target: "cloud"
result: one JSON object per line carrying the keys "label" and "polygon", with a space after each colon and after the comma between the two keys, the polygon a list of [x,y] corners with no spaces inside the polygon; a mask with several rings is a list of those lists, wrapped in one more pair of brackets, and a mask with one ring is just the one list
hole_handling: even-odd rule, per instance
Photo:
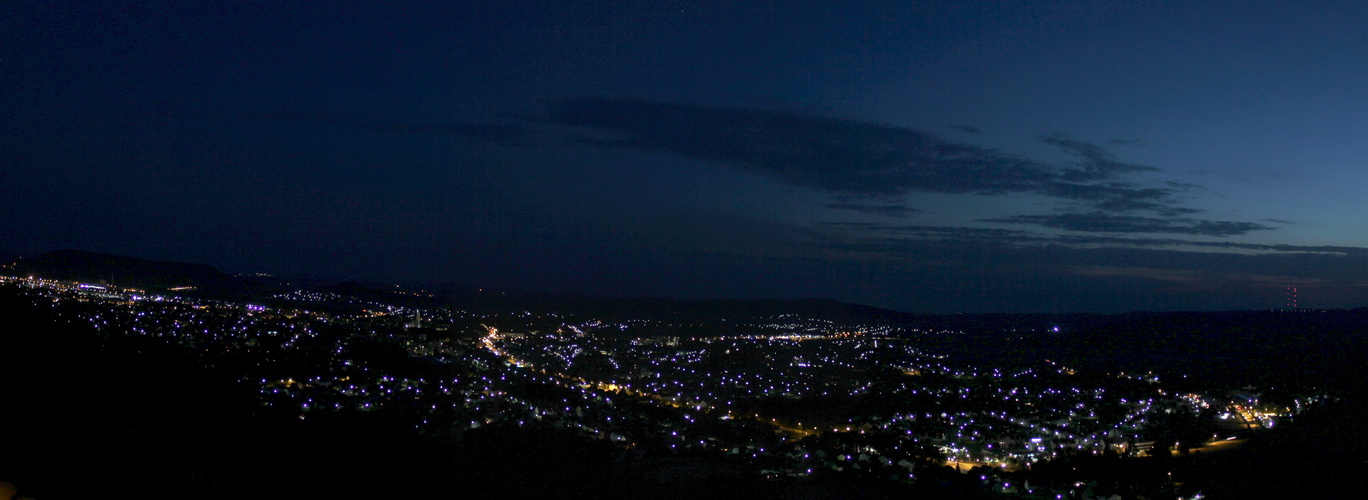
{"label": "cloud", "polygon": [[1228,250],[1245,254],[1317,254],[1368,257],[1368,248],[1361,247],[1248,243],[1224,241],[1203,241],[1186,239],[1137,236],[1120,236],[1101,234],[1055,234],[1029,230],[1013,229],[868,223],[829,223],[824,226],[855,232],[869,236],[868,240],[881,240],[890,245],[897,245],[909,240],[952,241],[979,244],[989,243],[1010,246],[1063,246],[1079,248],[1093,248],[1106,247],[1157,248],[1161,247],[1193,249],[1204,248]]}
{"label": "cloud", "polygon": [[967,125],[951,125],[950,128],[958,131],[976,135],[980,135],[985,132],[979,128],[973,126]]}
{"label": "cloud", "polygon": [[1195,190],[1204,191],[1210,191],[1204,186],[1196,184],[1173,181],[1163,181],[1164,185],[1169,187],[1176,191],[1191,191]]}
{"label": "cloud", "polygon": [[1091,209],[1112,212],[1129,212],[1148,211],[1165,216],[1176,216],[1201,212],[1199,210],[1175,205],[1171,199],[1175,189],[1167,188],[1141,188],[1127,183],[1089,184],[1062,182],[1052,182],[1042,189],[1043,193],[1060,199],[1084,201]]}
{"label": "cloud", "polygon": [[889,225],[874,223],[832,223],[827,226],[848,228],[889,235],[907,235],[928,238],[945,238],[959,240],[985,240],[990,239],[1002,242],[1012,242],[1017,243],[1046,241],[1044,236],[1030,231],[992,228],[981,228],[942,226],[908,225]]}
{"label": "cloud", "polygon": [[1091,265],[1089,266],[1075,266],[1070,269],[1074,274],[1099,277],[1116,276],[1136,277],[1166,281],[1193,283],[1201,282],[1205,277],[1203,273],[1194,270],[1176,269],[1164,269],[1141,267],[1112,267]]}
{"label": "cloud", "polygon": [[616,132],[617,138],[582,138],[583,144],[675,154],[766,174],[783,182],[836,195],[886,197],[917,191],[962,194],[999,194],[1037,190],[1054,175],[1047,166],[980,147],[946,142],[919,131],[862,122],[747,108],[725,108],[618,99],[579,98],[554,102],[544,118],[550,123]]}
{"label": "cloud", "polygon": [[783,182],[838,195],[855,196],[890,196],[918,192],[998,195],[1012,193],[1038,193],[1071,199],[1109,203],[1107,210],[1135,210],[1126,200],[1148,200],[1146,208],[1169,202],[1170,188],[1139,189],[1119,183],[1095,185],[1127,173],[1158,170],[1153,167],[1121,162],[1097,146],[1056,134],[1040,139],[1082,159],[1077,164],[1061,167],[982,147],[946,141],[917,130],[849,120],[758,109],[703,106],[623,99],[579,98],[551,102],[541,122],[613,132],[611,137],[583,136],[580,142],[596,146],[669,153],[769,175]]}
{"label": "cloud", "polygon": [[904,216],[913,212],[903,204],[880,202],[913,193],[996,195],[1035,194],[1060,202],[1060,214],[1007,216],[990,222],[1037,225],[1088,232],[1144,232],[1220,236],[1230,236],[1273,228],[1262,224],[1233,221],[1209,221],[1191,217],[1202,211],[1180,205],[1175,195],[1204,188],[1192,184],[1156,181],[1147,186],[1128,179],[1135,174],[1160,172],[1156,167],[1122,161],[1100,146],[1055,133],[1038,138],[1075,158],[1071,163],[1053,164],[974,145],[947,141],[914,129],[784,111],[680,104],[641,100],[585,97],[551,101],[542,116],[525,118],[545,124],[574,128],[578,142],[591,146],[678,155],[764,175],[781,182],[833,195],[841,201],[826,207],[889,216]]}
{"label": "cloud", "polygon": [[1159,218],[1117,215],[1095,212],[1084,214],[1073,213],[1049,215],[1021,215],[982,220],[986,222],[1034,225],[1083,232],[1144,233],[1184,234],[1223,237],[1240,235],[1255,231],[1275,229],[1273,227],[1251,222],[1200,220],[1188,218]]}
{"label": "cloud", "polygon": [[1189,283],[1216,283],[1225,284],[1235,282],[1247,284],[1260,284],[1277,286],[1294,285],[1323,285],[1330,284],[1328,279],[1312,278],[1244,272],[1213,272],[1191,269],[1171,269],[1147,267],[1114,267],[1089,265],[1069,267],[1069,271],[1075,274],[1094,277],[1119,276],[1144,278],[1156,280]]}

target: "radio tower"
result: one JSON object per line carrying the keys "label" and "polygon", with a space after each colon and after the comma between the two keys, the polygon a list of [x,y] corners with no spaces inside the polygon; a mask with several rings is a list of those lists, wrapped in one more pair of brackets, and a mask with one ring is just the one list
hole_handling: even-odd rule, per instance
{"label": "radio tower", "polygon": [[1297,291],[1296,287],[1287,286],[1287,309],[1294,310],[1298,308],[1297,301]]}

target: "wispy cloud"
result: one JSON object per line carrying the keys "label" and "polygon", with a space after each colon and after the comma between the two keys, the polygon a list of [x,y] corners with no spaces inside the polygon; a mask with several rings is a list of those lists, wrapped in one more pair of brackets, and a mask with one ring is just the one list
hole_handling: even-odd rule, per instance
{"label": "wispy cloud", "polygon": [[835,210],[844,210],[886,217],[899,218],[905,218],[920,213],[925,213],[924,211],[899,203],[894,200],[871,200],[858,197],[846,196],[837,196],[832,203],[826,204],[824,207]]}
{"label": "wispy cloud", "polygon": [[1082,214],[1072,213],[1048,215],[1020,215],[984,220],[984,222],[1037,225],[1046,227],[1084,232],[1184,234],[1221,237],[1240,235],[1255,231],[1275,229],[1271,226],[1249,222],[1203,220],[1187,218],[1159,218],[1109,214],[1097,212]]}
{"label": "wispy cloud", "polygon": [[1214,272],[1190,269],[1173,269],[1146,267],[1114,267],[1090,265],[1088,266],[1074,266],[1067,269],[1071,272],[1082,276],[1105,277],[1117,276],[1142,278],[1183,283],[1230,283],[1259,284],[1276,286],[1291,285],[1316,285],[1321,286],[1333,283],[1325,279],[1243,272]]}
{"label": "wispy cloud", "polygon": [[1055,146],[1065,152],[1080,159],[1077,164],[1064,170],[1060,179],[1069,182],[1087,182],[1114,179],[1121,175],[1135,172],[1158,171],[1156,167],[1130,163],[1120,161],[1102,147],[1089,143],[1072,139],[1058,132],[1039,139],[1043,142]]}

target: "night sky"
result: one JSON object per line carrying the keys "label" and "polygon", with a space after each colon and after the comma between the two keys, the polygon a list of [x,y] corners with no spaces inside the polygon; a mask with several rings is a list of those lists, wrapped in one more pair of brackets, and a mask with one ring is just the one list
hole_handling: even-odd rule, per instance
{"label": "night sky", "polygon": [[65,248],[210,264],[228,271],[424,283],[453,282],[523,291],[688,298],[823,298],[928,313],[1282,308],[1288,286],[1297,286],[1302,307],[1368,306],[1368,52],[1368,8],[1361,2],[761,2],[317,2],[6,2],[0,20],[0,250],[20,254]]}

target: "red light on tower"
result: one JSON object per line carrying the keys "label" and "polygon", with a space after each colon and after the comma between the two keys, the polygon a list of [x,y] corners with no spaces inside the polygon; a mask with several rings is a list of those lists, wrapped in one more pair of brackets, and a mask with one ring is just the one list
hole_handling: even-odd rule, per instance
{"label": "red light on tower", "polygon": [[1297,287],[1287,286],[1287,309],[1297,309],[1298,305],[1297,302]]}

